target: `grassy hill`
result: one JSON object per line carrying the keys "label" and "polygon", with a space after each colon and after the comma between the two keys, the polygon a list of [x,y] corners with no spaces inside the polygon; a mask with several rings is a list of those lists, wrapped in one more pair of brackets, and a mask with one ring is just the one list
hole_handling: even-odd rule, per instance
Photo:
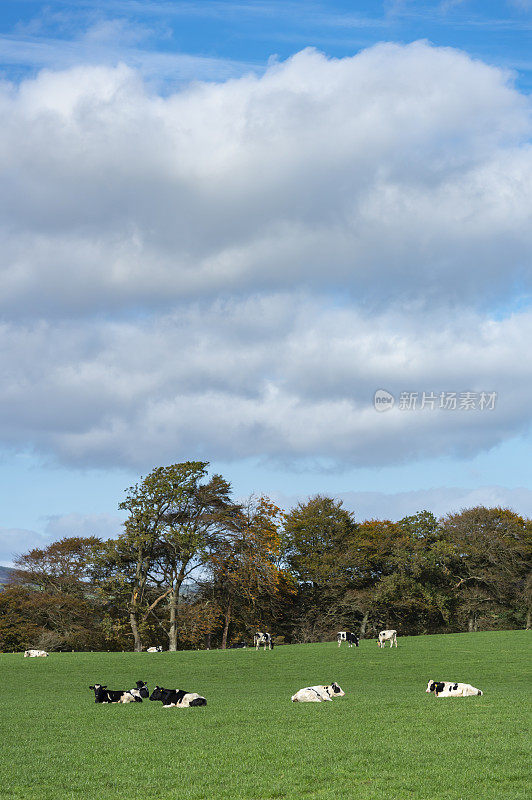
{"label": "grassy hill", "polygon": [[[374,641],[363,641],[359,649],[337,648],[336,643],[278,647],[271,652],[244,650],[150,654],[116,653],[52,654],[48,659],[25,659],[20,655],[1,655],[3,756],[0,767],[0,798],[27,798],[37,793],[41,800],[119,800],[203,800],[207,798],[258,800],[269,798],[433,800],[514,800],[526,798],[529,748],[526,726],[530,709],[528,632],[501,632],[401,638],[397,649],[378,650]],[[112,688],[131,688],[138,679],[146,680],[151,691],[155,684],[201,692],[208,698],[207,708],[163,709],[161,703],[97,706],[88,686],[98,681]],[[328,704],[291,704],[290,695],[302,686],[338,680],[347,695]],[[437,699],[425,693],[428,679],[467,681],[485,692],[483,697]]]}

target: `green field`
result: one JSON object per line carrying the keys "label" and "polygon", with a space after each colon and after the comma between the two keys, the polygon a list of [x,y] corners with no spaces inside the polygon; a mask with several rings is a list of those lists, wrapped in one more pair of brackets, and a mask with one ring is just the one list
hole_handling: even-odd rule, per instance
{"label": "green field", "polygon": [[[90,653],[52,654],[46,659],[24,659],[22,655],[0,655],[2,681],[1,718],[0,798],[112,800],[116,799],[295,798],[358,798],[496,800],[530,797],[528,723],[530,719],[530,632],[515,631],[401,638],[397,649],[379,650],[374,641],[363,641],[358,649],[337,648],[336,643],[276,647],[272,652],[255,650],[203,651],[154,654]],[[113,688],[130,688],[138,681],[201,692],[208,698],[207,708],[163,709],[161,703],[97,706],[88,685],[99,682]],[[330,703],[291,704],[290,695],[305,685],[338,681],[347,695]],[[428,679],[467,681],[485,692],[483,697],[437,699],[425,693]]]}

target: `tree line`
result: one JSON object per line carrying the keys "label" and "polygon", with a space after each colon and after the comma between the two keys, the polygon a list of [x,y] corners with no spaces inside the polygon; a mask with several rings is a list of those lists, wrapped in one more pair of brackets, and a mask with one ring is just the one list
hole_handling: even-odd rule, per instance
{"label": "tree line", "polygon": [[360,522],[335,498],[318,495],[285,512],[265,496],[252,497],[245,503],[234,502],[230,484],[220,475],[208,475],[208,462],[185,462],[157,468],[126,491],[119,508],[127,514],[122,530],[112,539],[69,537],[18,556],[8,584],[0,595],[0,651],[17,650],[38,646],[45,649],[104,650],[142,649],[157,643],[170,650],[229,646],[240,641],[249,642],[256,629],[269,630],[279,642],[327,641],[343,628],[370,637],[383,628],[396,628],[402,635],[532,627],[531,521],[507,509],[478,506],[438,519],[426,510],[395,522],[375,519]]}

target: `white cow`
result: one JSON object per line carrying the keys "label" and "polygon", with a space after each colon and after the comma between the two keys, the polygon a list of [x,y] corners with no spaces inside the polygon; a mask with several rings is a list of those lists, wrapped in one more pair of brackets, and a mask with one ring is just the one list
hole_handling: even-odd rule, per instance
{"label": "white cow", "polygon": [[335,682],[329,685],[319,685],[303,688],[291,697],[292,702],[319,702],[330,701],[336,697],[343,697],[345,694],[339,685]]}
{"label": "white cow", "polygon": [[49,655],[47,651],[34,649],[25,650],[24,657],[46,657]]}
{"label": "white cow", "polygon": [[394,643],[397,648],[397,630],[382,630],[378,635],[377,643],[379,647],[384,647],[386,641],[390,641],[390,647],[392,647]]}
{"label": "white cow", "polygon": [[152,646],[148,648],[147,648],[146,652],[149,653],[157,653],[162,652],[162,646],[158,645],[160,646]]}
{"label": "white cow", "polygon": [[273,649],[272,637],[269,633],[261,632],[257,632],[254,636],[254,644],[257,650],[259,649],[260,645],[264,645],[264,649],[268,648],[269,650]]}
{"label": "white cow", "polygon": [[483,692],[469,684],[448,682],[436,682],[432,680],[429,680],[426,691],[428,693],[433,692],[435,697],[455,697],[478,696],[482,696]]}

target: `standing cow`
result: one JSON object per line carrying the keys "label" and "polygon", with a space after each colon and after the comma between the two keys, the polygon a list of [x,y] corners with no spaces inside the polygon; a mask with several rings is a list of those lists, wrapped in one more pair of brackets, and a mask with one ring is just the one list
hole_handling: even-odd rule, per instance
{"label": "standing cow", "polygon": [[265,632],[257,632],[254,636],[254,644],[257,651],[262,644],[265,650],[267,648],[272,651],[273,645],[272,638],[270,634]]}
{"label": "standing cow", "polygon": [[397,630],[382,630],[378,635],[377,643],[379,647],[384,647],[386,641],[390,641],[390,647],[392,647],[395,643],[395,647],[397,647]]}
{"label": "standing cow", "polygon": [[355,634],[348,631],[340,632],[337,634],[338,648],[344,640],[347,642],[349,647],[353,647],[353,643],[357,648],[359,645],[359,637]]}

